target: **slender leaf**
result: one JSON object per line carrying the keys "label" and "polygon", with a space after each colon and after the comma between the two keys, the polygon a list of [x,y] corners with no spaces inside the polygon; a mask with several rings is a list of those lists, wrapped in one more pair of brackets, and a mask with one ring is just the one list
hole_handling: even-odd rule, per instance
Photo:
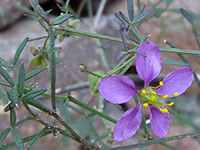
{"label": "slender leaf", "polygon": [[21,97],[23,95],[25,83],[25,78],[26,74],[25,76],[25,70],[23,62],[20,66],[19,74],[18,83],[18,89],[19,97]]}
{"label": "slender leaf", "polygon": [[160,17],[163,12],[165,12],[165,9],[163,8],[157,8],[155,12],[155,16],[158,17]]}
{"label": "slender leaf", "polygon": [[198,133],[192,133],[190,134],[186,134],[174,136],[169,137],[165,138],[158,139],[145,142],[132,145],[127,146],[123,146],[109,149],[112,150],[125,150],[129,149],[138,148],[151,145],[153,144],[157,144],[163,142],[171,141],[174,140],[187,138],[192,137],[190,138],[200,136],[200,134]]}
{"label": "slender leaf", "polygon": [[185,10],[181,8],[180,10],[183,15],[189,23],[191,23],[192,26],[194,26],[194,22],[192,16]]}
{"label": "slender leaf", "polygon": [[174,0],[166,0],[166,8],[168,9],[171,4],[173,1]]}
{"label": "slender leaf", "polygon": [[64,14],[62,14],[56,18],[52,21],[50,22],[52,26],[53,25],[54,27],[54,25],[58,25],[64,22],[70,18],[72,16],[70,14],[66,13]]}
{"label": "slender leaf", "polygon": [[34,138],[29,144],[27,147],[27,149],[31,149],[34,145],[39,139],[40,138],[43,136],[47,129],[45,128],[41,130]]}
{"label": "slender leaf", "polygon": [[30,38],[26,37],[19,46],[16,52],[14,57],[13,64],[14,66],[16,64],[19,58],[22,51],[27,43],[29,39]]}
{"label": "slender leaf", "polygon": [[200,24],[200,13],[198,17],[197,16],[197,20],[195,24],[195,25],[197,28]]}
{"label": "slender leaf", "polygon": [[134,11],[133,0],[127,0],[127,4],[129,17],[132,22],[134,18]]}
{"label": "slender leaf", "polygon": [[16,128],[12,128],[12,135],[15,143],[18,149],[19,150],[24,150],[24,146],[19,132]]}
{"label": "slender leaf", "polygon": [[164,64],[174,65],[181,66],[189,66],[189,64],[176,60],[172,59],[169,59],[161,62]]}
{"label": "slender leaf", "polygon": [[2,88],[0,88],[0,97],[5,104],[7,104],[9,101],[8,95],[7,95],[6,91]]}
{"label": "slender leaf", "polygon": [[29,92],[28,93],[24,95],[23,100],[26,101],[32,100],[34,98],[40,95],[46,91],[46,89],[44,88],[40,88],[33,91]]}
{"label": "slender leaf", "polygon": [[15,124],[16,122],[16,114],[14,108],[11,108],[10,113],[10,124],[12,128]]}
{"label": "slender leaf", "polygon": [[134,23],[138,23],[142,21],[143,20],[153,12],[156,8],[152,8],[143,13],[139,15],[135,18]]}
{"label": "slender leaf", "polygon": [[51,109],[50,109],[46,106],[38,101],[37,99],[32,99],[34,100],[27,101],[27,103],[39,109],[40,110],[44,111],[42,112],[51,113],[52,112]]}
{"label": "slender leaf", "polygon": [[8,95],[9,99],[13,102],[13,105],[14,103],[17,107],[19,103],[18,91],[16,87],[14,87],[9,91],[8,90]]}
{"label": "slender leaf", "polygon": [[0,145],[1,145],[3,141],[6,137],[10,131],[10,128],[5,129],[3,132],[0,133]]}
{"label": "slender leaf", "polygon": [[126,21],[124,17],[121,17],[123,16],[119,13],[115,13],[115,16],[122,22],[126,25],[130,25],[132,23],[127,19]]}
{"label": "slender leaf", "polygon": [[12,68],[14,66],[11,64],[7,61],[1,57],[0,58],[0,66],[2,66],[6,68]]}
{"label": "slender leaf", "polygon": [[26,74],[25,80],[28,80],[42,72],[46,70],[46,67],[40,67],[42,68],[38,68]]}
{"label": "slender leaf", "polygon": [[4,78],[4,79],[10,83],[12,85],[16,84],[15,83],[6,71],[0,66],[0,73]]}

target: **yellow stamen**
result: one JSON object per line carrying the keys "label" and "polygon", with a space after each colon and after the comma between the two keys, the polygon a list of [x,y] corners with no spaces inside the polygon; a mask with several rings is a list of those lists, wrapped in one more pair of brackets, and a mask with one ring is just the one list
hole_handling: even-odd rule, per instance
{"label": "yellow stamen", "polygon": [[148,103],[144,103],[143,105],[144,107],[148,107]]}
{"label": "yellow stamen", "polygon": [[153,95],[151,98],[151,101],[154,101],[155,97]]}
{"label": "yellow stamen", "polygon": [[146,95],[146,91],[144,90],[143,90],[140,92],[144,95]]}
{"label": "yellow stamen", "polygon": [[168,98],[168,95],[164,95],[163,98],[166,99]]}
{"label": "yellow stamen", "polygon": [[150,92],[154,95],[156,95],[156,92],[154,91]]}
{"label": "yellow stamen", "polygon": [[178,96],[180,95],[176,92],[175,94],[174,92],[174,96]]}
{"label": "yellow stamen", "polygon": [[165,109],[160,108],[160,111],[163,113],[167,113],[168,111],[165,107]]}
{"label": "yellow stamen", "polygon": [[164,84],[161,80],[159,83],[160,86],[163,86]]}
{"label": "yellow stamen", "polygon": [[167,105],[169,106],[173,106],[174,104],[174,102],[171,102]]}

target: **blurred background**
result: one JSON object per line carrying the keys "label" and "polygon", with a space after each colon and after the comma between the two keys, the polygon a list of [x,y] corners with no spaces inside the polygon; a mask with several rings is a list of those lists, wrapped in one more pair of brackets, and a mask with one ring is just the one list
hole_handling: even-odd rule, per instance
{"label": "blurred background", "polygon": [[[82,102],[87,102],[91,94],[88,85],[88,74],[79,71],[80,64],[84,64],[91,71],[101,70],[106,71],[113,67],[116,58],[118,54],[123,48],[123,44],[109,41],[103,41],[97,42],[97,40],[80,37],[76,40],[70,37],[65,39],[62,43],[56,42],[57,46],[63,48],[58,53],[58,59],[64,64],[57,67],[57,81],[56,85],[58,93],[66,94],[66,88],[72,88],[74,85],[82,88],[78,88],[71,94]],[[31,39],[46,35],[45,31],[41,27],[38,22],[32,20],[28,17],[30,6],[28,0],[0,0],[0,56],[11,63],[17,48],[24,38],[28,36]],[[120,23],[113,14],[120,10],[127,15],[127,5],[125,0],[71,0],[69,4],[70,7],[69,12],[73,14],[74,18],[80,19],[80,23],[77,25],[76,29],[90,32],[94,32],[115,37],[120,37],[119,28]],[[166,39],[174,44],[177,48],[186,49],[199,50],[199,49],[192,31],[192,27],[181,14],[175,13],[166,9],[162,14],[158,15],[153,14],[150,19],[145,20],[139,27],[140,34],[152,35],[147,39],[152,41],[158,45],[164,47],[170,47],[163,42]],[[99,135],[103,134],[106,130],[102,121],[94,116],[86,120],[84,117],[90,113],[73,104],[65,105],[58,101],[58,109],[63,118],[81,134],[86,140],[92,141],[91,137],[95,136],[91,128],[91,123],[97,130]],[[173,109],[186,119],[191,120],[197,127],[200,123],[200,91],[195,81],[184,95],[175,99],[175,105]],[[58,149],[65,150],[82,149],[79,144],[58,134],[56,139],[54,135],[49,135],[40,139],[32,149],[54,150]],[[200,1],[196,0],[174,0],[168,9],[178,9],[183,8],[198,15],[200,14]],[[195,129],[183,123],[172,115],[172,121],[169,136],[172,136],[181,134],[194,132]],[[199,139],[191,138],[173,141],[168,143],[183,150],[196,149],[200,149]],[[51,20],[61,13],[57,4],[62,4],[62,0],[39,0],[40,3],[44,10],[52,10],[49,16]],[[30,46],[41,47],[44,41],[34,41],[28,43],[21,56],[19,62],[24,61],[26,72],[33,70],[27,66],[33,57],[30,51]],[[18,127],[22,137],[25,137],[39,132],[43,127],[32,120]],[[37,87],[50,89],[50,76],[48,72],[43,72],[29,82],[37,82]],[[102,141],[109,148],[115,147],[121,145],[128,145],[144,141],[145,140],[137,136],[129,140],[122,143],[113,142],[111,136]],[[104,104],[104,112],[116,119],[119,119],[123,113],[122,109],[106,102]],[[0,100],[0,133],[9,126],[9,113],[4,112],[5,104]],[[146,10],[152,7],[165,8],[165,0],[140,0],[141,7],[147,2]],[[200,61],[199,56],[186,56],[189,62],[199,76],[200,70]],[[24,108],[20,107],[16,109],[18,121],[28,115]],[[167,74],[180,67],[171,65],[163,65],[162,73]],[[173,59],[180,60],[177,54],[162,53],[162,60]],[[33,111],[37,113],[41,113],[41,116],[46,121],[56,125],[58,123],[52,118],[43,114],[37,110]],[[98,103],[99,96],[93,96],[88,105],[96,107]],[[146,146],[146,150],[153,150],[168,149],[159,145]],[[97,15],[100,5],[103,9],[103,13],[98,21]],[[126,74],[136,74],[135,70],[133,66]],[[41,101],[48,106],[50,104],[49,99],[42,99]],[[138,13],[137,0],[135,0],[135,17]],[[12,135],[9,135],[4,143],[12,141]],[[73,109],[80,109],[84,116],[78,113]],[[115,124],[109,123],[112,130]],[[13,72],[8,70],[11,76],[14,76]],[[102,52],[106,59],[102,60]],[[131,107],[135,105],[131,103],[127,107]],[[0,81],[4,81],[1,77]],[[197,30],[200,31],[200,26]],[[102,144],[97,142],[97,145]]]}

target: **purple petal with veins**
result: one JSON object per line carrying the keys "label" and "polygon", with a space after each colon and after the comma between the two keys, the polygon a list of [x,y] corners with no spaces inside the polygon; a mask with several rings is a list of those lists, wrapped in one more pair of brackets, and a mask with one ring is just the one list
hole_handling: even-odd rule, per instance
{"label": "purple petal with veins", "polygon": [[145,86],[148,86],[150,82],[158,76],[160,72],[162,67],[161,62],[161,57],[159,47],[153,43],[148,41],[142,43],[141,44],[138,50],[146,56],[143,56],[139,54],[136,55],[136,68],[137,72],[141,79],[145,80],[144,81]]}
{"label": "purple petal with veins", "polygon": [[127,77],[125,76],[109,76],[111,77],[106,77],[100,81],[99,85],[98,86],[99,91],[102,96],[107,100],[111,102],[116,104],[120,104],[128,102],[134,95],[138,93],[135,87],[135,85],[133,81]]}
{"label": "purple petal with veins", "polygon": [[118,121],[115,127],[113,134],[114,140],[118,141],[118,142],[126,140],[133,136],[138,130],[141,124],[142,118],[141,108],[141,104],[140,103],[137,107],[130,109],[124,113],[122,117]]}
{"label": "purple petal with veins", "polygon": [[[174,93],[178,93],[180,95],[185,92],[187,88],[191,86],[192,83],[194,78],[193,77],[192,69],[188,67],[183,67],[185,68],[181,68],[174,71],[165,77],[163,81],[164,85],[159,88],[155,90],[158,94],[169,95],[173,95]],[[174,96],[170,96],[168,97],[172,97]]]}

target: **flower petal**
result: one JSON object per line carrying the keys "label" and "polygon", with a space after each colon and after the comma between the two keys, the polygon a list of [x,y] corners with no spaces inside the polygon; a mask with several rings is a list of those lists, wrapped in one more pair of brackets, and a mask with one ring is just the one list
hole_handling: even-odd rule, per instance
{"label": "flower petal", "polygon": [[149,106],[150,110],[150,124],[153,131],[155,135],[159,137],[160,138],[161,138],[165,137],[168,133],[170,126],[170,116],[169,112],[167,113],[162,113],[159,109],[152,106]]}
{"label": "flower petal", "polygon": [[130,109],[124,113],[122,117],[118,121],[115,127],[113,135],[114,140],[118,141],[118,142],[126,140],[130,138],[136,133],[139,128],[141,124],[142,118],[141,108],[141,104],[140,103],[137,107]]}
{"label": "flower petal", "polygon": [[142,43],[141,44],[138,50],[146,56],[143,56],[139,54],[136,55],[136,68],[137,72],[141,79],[145,80],[144,81],[145,86],[148,86],[150,82],[158,76],[160,72],[162,67],[161,62],[161,57],[159,47],[153,43],[148,41]]}
{"label": "flower petal", "polygon": [[[164,85],[156,90],[155,90],[158,94],[169,95],[173,95],[174,93],[178,93],[180,95],[185,92],[188,87],[192,84],[194,78],[193,77],[192,69],[188,67],[183,67],[185,68],[181,68],[174,71],[165,77],[163,81]],[[174,96],[170,96],[168,97],[172,97]]]}
{"label": "flower petal", "polygon": [[111,102],[116,104],[120,104],[128,102],[134,95],[138,93],[135,87],[135,85],[133,81],[127,77],[125,76],[113,76],[109,77],[106,77],[100,81],[100,82],[98,86],[100,94],[107,100]]}

